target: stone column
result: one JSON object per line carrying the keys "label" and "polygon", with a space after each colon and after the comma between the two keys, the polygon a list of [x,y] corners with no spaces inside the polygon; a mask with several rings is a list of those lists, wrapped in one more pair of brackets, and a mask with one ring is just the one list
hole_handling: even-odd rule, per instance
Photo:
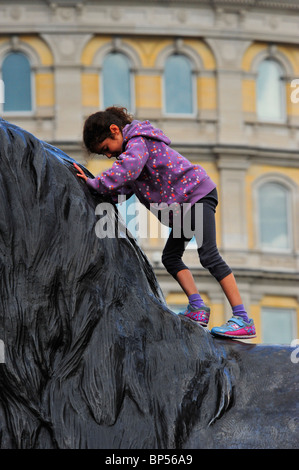
{"label": "stone column", "polygon": [[55,86],[55,126],[54,137],[55,141],[70,142],[81,140],[82,136],[82,108],[81,85],[81,71],[82,67],[80,61],[82,49],[87,40],[91,36],[82,34],[56,34],[54,35],[48,34],[43,36],[50,46],[53,51],[55,60],[54,68]]}
{"label": "stone column", "polygon": [[222,153],[218,154],[218,166],[220,174],[219,197],[221,204],[221,243],[222,249],[239,250],[248,250],[248,232],[246,206],[246,192],[245,177],[249,164],[249,160],[248,156],[241,154],[233,154],[232,150],[228,149],[227,155],[222,149]]}
{"label": "stone column", "polygon": [[245,50],[250,45],[250,41],[241,41],[238,39],[212,39],[208,38],[206,41],[210,46],[216,58],[217,64],[217,69],[218,125],[218,143],[225,144],[244,145],[243,118],[243,113],[242,80],[243,75],[242,66],[242,58]]}

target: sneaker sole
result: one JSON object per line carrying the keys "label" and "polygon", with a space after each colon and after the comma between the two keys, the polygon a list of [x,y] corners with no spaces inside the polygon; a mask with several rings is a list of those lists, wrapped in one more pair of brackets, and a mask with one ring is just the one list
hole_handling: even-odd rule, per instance
{"label": "sneaker sole", "polygon": [[182,314],[178,314],[178,316],[182,316],[182,317],[186,318],[191,321],[198,325],[198,324],[204,327],[207,327],[208,325],[207,323],[203,323],[199,321],[197,321],[191,318],[186,315]]}
{"label": "sneaker sole", "polygon": [[228,335],[224,333],[219,333],[211,332],[212,335],[217,336],[233,339],[247,339],[256,338],[256,335],[239,335],[241,336],[235,335]]}

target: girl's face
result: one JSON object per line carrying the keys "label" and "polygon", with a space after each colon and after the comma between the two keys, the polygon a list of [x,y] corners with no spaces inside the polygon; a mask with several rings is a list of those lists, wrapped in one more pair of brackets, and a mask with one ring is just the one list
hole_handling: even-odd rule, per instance
{"label": "girl's face", "polygon": [[122,133],[118,126],[114,124],[113,123],[110,127],[111,133],[111,137],[108,137],[102,142],[98,145],[97,153],[107,155],[105,156],[109,158],[113,157],[116,158],[122,153],[122,149],[123,139]]}

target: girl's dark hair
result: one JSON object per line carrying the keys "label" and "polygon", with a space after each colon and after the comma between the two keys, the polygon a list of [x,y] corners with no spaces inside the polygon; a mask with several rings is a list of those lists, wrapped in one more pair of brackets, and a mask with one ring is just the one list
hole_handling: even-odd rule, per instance
{"label": "girl's dark hair", "polygon": [[133,117],[129,114],[126,108],[122,107],[113,106],[107,108],[103,111],[96,112],[88,117],[85,122],[83,130],[83,141],[86,148],[90,153],[96,153],[96,149],[98,144],[104,141],[107,137],[111,137],[111,133],[110,128],[111,124],[115,124],[122,130],[125,125],[129,124],[133,121]]}

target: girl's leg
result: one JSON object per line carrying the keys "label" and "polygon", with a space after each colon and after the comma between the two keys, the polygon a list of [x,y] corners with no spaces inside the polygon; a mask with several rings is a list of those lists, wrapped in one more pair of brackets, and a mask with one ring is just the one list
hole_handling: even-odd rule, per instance
{"label": "girl's leg", "polygon": [[195,282],[192,274],[190,270],[188,269],[184,269],[180,271],[176,274],[176,279],[187,296],[188,298],[192,295],[196,294],[200,294],[195,284]]}
{"label": "girl's leg", "polygon": [[242,302],[241,296],[234,276],[230,268],[222,258],[219,253],[216,242],[215,210],[216,206],[216,200],[208,196],[208,197],[201,200],[204,201],[203,212],[203,230],[202,245],[198,248],[198,252],[200,259],[202,265],[210,271],[210,272],[220,284],[232,308],[233,315],[242,317],[244,321],[249,321],[246,311]]}
{"label": "girl's leg", "polygon": [[[198,252],[201,263],[214,277],[220,284],[232,308],[234,317],[234,326],[214,327],[212,333],[223,336],[238,337],[254,337],[255,331],[252,320],[249,322],[233,273],[229,267],[222,258],[219,253],[216,242],[215,214],[215,210],[217,203],[217,193],[215,191],[200,201],[203,205],[203,218],[197,234],[197,225],[193,226],[198,244]],[[190,304],[184,314],[198,321],[203,325],[207,325],[209,318],[209,308],[204,305],[196,286],[192,274],[182,261],[182,257],[185,250],[186,242],[191,241],[185,239],[182,233],[180,238],[173,238],[173,230],[170,234],[162,254],[162,262],[167,270],[178,282],[188,297]],[[192,218],[193,223],[195,223],[195,211],[193,211]],[[199,305],[199,307],[193,308],[193,300],[195,305]],[[231,336],[231,328],[235,336]],[[239,329],[236,332],[236,323]]]}
{"label": "girl's leg", "polygon": [[220,281],[220,284],[232,308],[233,315],[236,316],[241,317],[245,322],[249,322],[249,319],[241,298],[241,297],[233,272]]}
{"label": "girl's leg", "polygon": [[208,325],[210,309],[205,304],[198,291],[192,274],[185,264],[183,263],[182,258],[186,246],[190,239],[184,236],[183,230],[181,230],[180,237],[174,237],[173,230],[172,230],[163,251],[162,258],[162,262],[167,270],[177,281],[187,296],[189,304],[186,310],[182,314],[198,322],[204,326]]}
{"label": "girl's leg", "polygon": [[181,232],[180,237],[174,237],[172,230],[164,248],[162,256],[162,262],[167,270],[177,281],[188,298],[189,303],[193,308],[198,309],[202,307],[204,303],[198,291],[192,274],[188,268],[183,262],[182,259],[186,246],[190,239],[185,237],[183,231]]}
{"label": "girl's leg", "polygon": [[226,323],[222,326],[212,328],[211,332],[216,335],[233,338],[251,338],[255,337],[255,329],[253,321],[249,319],[241,298],[240,293],[234,275],[229,267],[222,258],[219,253],[216,243],[215,214],[215,206],[210,198],[206,198],[204,203],[203,220],[204,227],[203,234],[203,241],[202,245],[198,250],[201,263],[205,268],[209,269],[210,272],[220,284],[232,308],[233,317]]}
{"label": "girl's leg", "polygon": [[242,304],[242,301],[237,284],[234,276],[232,272],[220,281],[220,284],[232,308],[241,304]]}

